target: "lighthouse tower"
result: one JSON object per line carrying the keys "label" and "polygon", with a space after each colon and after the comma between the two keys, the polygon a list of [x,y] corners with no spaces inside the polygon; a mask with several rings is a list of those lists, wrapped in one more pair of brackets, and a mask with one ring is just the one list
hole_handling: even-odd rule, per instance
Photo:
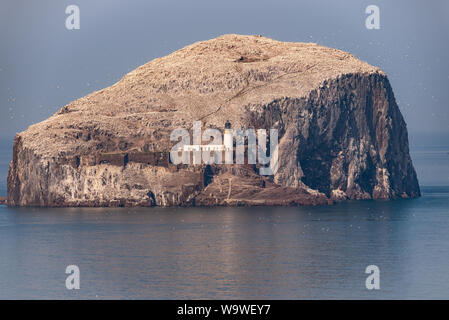
{"label": "lighthouse tower", "polygon": [[228,119],[225,124],[224,136],[224,140],[225,158],[225,163],[228,164],[232,164],[233,162],[233,133],[231,128],[231,124]]}
{"label": "lighthouse tower", "polygon": [[230,124],[229,120],[225,123],[224,138],[224,143],[225,151],[232,150],[233,150],[233,135],[231,127],[231,122]]}

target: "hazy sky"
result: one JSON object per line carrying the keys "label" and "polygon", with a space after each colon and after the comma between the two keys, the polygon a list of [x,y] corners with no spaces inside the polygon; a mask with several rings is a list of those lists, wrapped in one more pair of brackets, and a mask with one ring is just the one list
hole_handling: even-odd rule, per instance
{"label": "hazy sky", "polygon": [[[44,120],[69,102],[92,92],[113,84],[129,71],[157,57],[165,55],[193,42],[213,38],[226,33],[258,34],[284,41],[312,42],[348,51],[357,57],[383,69],[389,77],[400,108],[406,120],[411,136],[421,133],[449,133],[449,61],[449,1],[347,0],[274,1],[212,0],[73,0],[69,1],[57,0],[2,0],[0,6],[0,104],[2,113],[0,119],[0,137],[12,138],[15,132],[24,130],[31,124]],[[65,8],[72,4],[80,6],[81,30],[67,30]],[[365,29],[365,8],[372,4],[380,7],[380,30]]]}

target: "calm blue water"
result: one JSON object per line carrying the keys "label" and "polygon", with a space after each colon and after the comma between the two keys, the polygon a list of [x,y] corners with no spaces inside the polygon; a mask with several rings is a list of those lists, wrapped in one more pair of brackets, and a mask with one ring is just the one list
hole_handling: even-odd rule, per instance
{"label": "calm blue water", "polygon": [[[422,188],[423,198],[413,200],[345,202],[334,206],[291,208],[172,208],[104,209],[100,208],[42,209],[11,209],[0,206],[0,298],[53,298],[62,299],[97,298],[222,299],[233,299],[368,298],[373,299],[396,298],[449,298],[449,172],[449,148],[437,147],[413,151],[413,158],[422,184],[431,186]],[[65,267],[74,264],[80,268],[82,289],[69,291],[65,287]],[[365,268],[373,263],[380,268],[380,290],[368,291],[365,287]],[[4,194],[9,148],[4,146],[0,164],[0,192]]]}

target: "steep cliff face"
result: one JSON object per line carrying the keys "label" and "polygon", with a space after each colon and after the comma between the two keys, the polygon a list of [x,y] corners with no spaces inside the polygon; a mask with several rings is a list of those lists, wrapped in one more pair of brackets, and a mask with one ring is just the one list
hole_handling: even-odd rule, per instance
{"label": "steep cliff face", "polygon": [[[420,193],[416,175],[409,155],[407,129],[386,76],[382,71],[359,60],[347,53],[313,44],[280,42],[257,36],[226,35],[212,40],[196,43],[165,57],[154,60],[136,69],[112,86],[70,103],[50,118],[16,135],[13,156],[8,177],[8,204],[12,206],[94,206],[209,205],[304,205],[323,204],[342,199],[381,199],[417,197]],[[174,144],[169,135],[176,127],[191,129],[193,121],[202,121],[203,128],[223,128],[228,119],[234,128],[279,129],[279,169],[273,177],[260,176],[255,165],[174,165],[169,160],[169,151]]]}

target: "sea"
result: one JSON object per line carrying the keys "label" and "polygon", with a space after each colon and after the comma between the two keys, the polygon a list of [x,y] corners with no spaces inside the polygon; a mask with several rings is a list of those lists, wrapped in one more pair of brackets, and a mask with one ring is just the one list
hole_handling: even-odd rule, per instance
{"label": "sea", "polygon": [[[388,201],[349,201],[330,206],[300,207],[204,208],[10,208],[0,205],[0,299],[449,299],[449,143],[411,147],[411,153],[421,186],[422,198]],[[0,141],[0,195],[6,195],[6,177],[12,154],[12,141]]]}

